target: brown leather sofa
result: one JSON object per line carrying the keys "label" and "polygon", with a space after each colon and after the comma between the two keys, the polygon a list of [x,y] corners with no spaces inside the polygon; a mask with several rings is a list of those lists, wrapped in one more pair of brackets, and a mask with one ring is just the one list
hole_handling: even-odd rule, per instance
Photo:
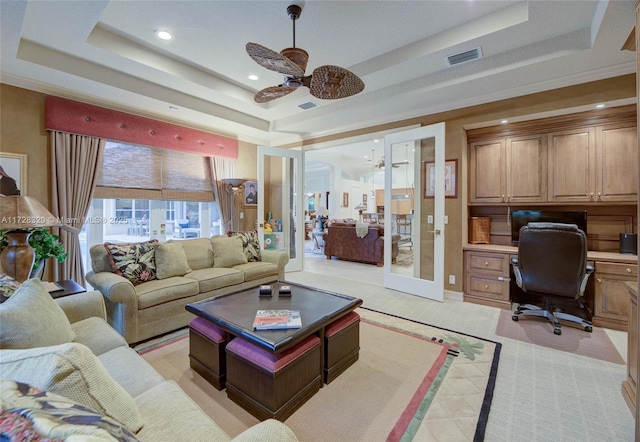
{"label": "brown leather sofa", "polygon": [[[370,224],[368,228],[368,234],[360,239],[356,234],[355,224],[351,223],[331,223],[328,227],[325,237],[325,254],[328,260],[334,257],[341,259],[366,263],[376,264],[378,266],[382,266],[384,262],[384,226],[377,224]],[[392,262],[394,262],[398,254],[398,242],[401,236],[395,233],[392,237]]]}

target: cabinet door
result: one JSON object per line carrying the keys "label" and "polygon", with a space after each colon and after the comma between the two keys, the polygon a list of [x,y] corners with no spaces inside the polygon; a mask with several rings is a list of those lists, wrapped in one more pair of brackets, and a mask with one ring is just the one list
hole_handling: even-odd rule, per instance
{"label": "cabinet door", "polygon": [[510,202],[539,202],[546,201],[547,195],[547,135],[535,135],[530,137],[507,138],[506,143],[506,189],[507,193],[506,200]]}
{"label": "cabinet door", "polygon": [[596,262],[595,276],[596,282],[595,286],[594,311],[594,325],[603,326],[620,330],[627,330],[629,310],[629,292],[625,282],[630,281],[635,281],[637,277],[637,266],[624,264]]}
{"label": "cabinet door", "polygon": [[637,201],[638,177],[638,151],[636,126],[627,123],[596,128],[597,163],[596,180],[596,201]]}
{"label": "cabinet door", "polygon": [[505,187],[505,166],[506,160],[504,152],[504,140],[473,143],[470,146],[470,185],[470,203],[499,203],[504,202],[506,198]]}
{"label": "cabinet door", "polygon": [[549,135],[548,162],[548,200],[555,202],[583,202],[595,200],[595,133],[594,129],[555,132]]}

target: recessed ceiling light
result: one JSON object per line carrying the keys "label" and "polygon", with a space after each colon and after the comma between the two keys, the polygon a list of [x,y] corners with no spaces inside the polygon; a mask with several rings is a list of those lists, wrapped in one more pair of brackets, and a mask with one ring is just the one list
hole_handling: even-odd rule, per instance
{"label": "recessed ceiling light", "polygon": [[600,104],[596,105],[596,108],[600,109],[605,107],[605,104]]}
{"label": "recessed ceiling light", "polygon": [[258,76],[254,74],[250,74],[248,77],[249,80],[255,81],[259,79],[259,77]]}
{"label": "recessed ceiling light", "polygon": [[500,123],[504,124],[508,123],[508,120],[504,119],[500,121],[502,122]]}
{"label": "recessed ceiling light", "polygon": [[173,37],[171,33],[167,31],[162,30],[158,30],[155,34],[159,39],[167,41],[173,39]]}

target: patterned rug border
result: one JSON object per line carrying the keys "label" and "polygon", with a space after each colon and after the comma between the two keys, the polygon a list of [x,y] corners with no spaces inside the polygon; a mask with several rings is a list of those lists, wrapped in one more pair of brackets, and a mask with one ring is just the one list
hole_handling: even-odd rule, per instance
{"label": "patterned rug border", "polygon": [[[494,392],[500,355],[502,344],[492,340],[437,326],[420,321],[362,306],[358,308],[386,316],[395,318],[421,325],[491,343],[495,345],[490,372],[474,436],[474,441],[483,441]],[[188,326],[152,339],[137,345],[134,350],[142,355],[188,338]],[[459,350],[457,343],[448,343],[441,338],[432,337],[430,341],[448,348],[445,366],[441,365],[438,370],[439,374],[443,368],[447,371],[452,359],[458,356]],[[424,412],[423,406],[433,398],[423,394],[419,399],[417,394],[412,410],[408,405],[406,413],[416,414]],[[428,338],[369,319],[362,319],[373,325],[384,327],[396,332],[403,333],[418,338],[429,340]],[[414,431],[411,427],[407,426],[405,435],[409,436]],[[399,429],[395,428],[389,436],[398,433]]]}
{"label": "patterned rug border", "polygon": [[420,321],[362,306],[359,308],[380,314],[400,319],[441,330],[476,339],[494,344],[495,348],[489,377],[485,393],[478,420],[474,437],[474,441],[483,441],[485,435],[487,423],[494,392],[502,344],[499,342],[469,334],[437,326]]}

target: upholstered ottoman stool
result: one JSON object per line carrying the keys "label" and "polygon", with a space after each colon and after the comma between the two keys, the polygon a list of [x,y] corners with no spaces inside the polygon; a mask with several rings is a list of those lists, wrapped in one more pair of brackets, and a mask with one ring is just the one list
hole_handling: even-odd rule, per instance
{"label": "upholstered ottoman stool", "polygon": [[321,364],[321,342],[317,335],[312,335],[293,347],[280,354],[274,354],[265,349],[240,338],[233,339],[226,347],[227,357],[227,376],[226,389],[228,397],[260,420],[274,418],[281,421],[285,420],[322,387]]}
{"label": "upholstered ottoman stool", "polygon": [[191,368],[203,377],[217,389],[221,390],[225,387],[226,369],[226,354],[225,350],[228,338],[227,333],[210,322],[199,317],[192,320],[189,325],[189,345],[190,351],[189,356]]}
{"label": "upholstered ottoman stool", "polygon": [[353,311],[333,322],[325,328],[324,347],[325,356],[324,359],[324,382],[328,384],[343,372],[359,358],[359,331],[360,317],[357,313]]}

